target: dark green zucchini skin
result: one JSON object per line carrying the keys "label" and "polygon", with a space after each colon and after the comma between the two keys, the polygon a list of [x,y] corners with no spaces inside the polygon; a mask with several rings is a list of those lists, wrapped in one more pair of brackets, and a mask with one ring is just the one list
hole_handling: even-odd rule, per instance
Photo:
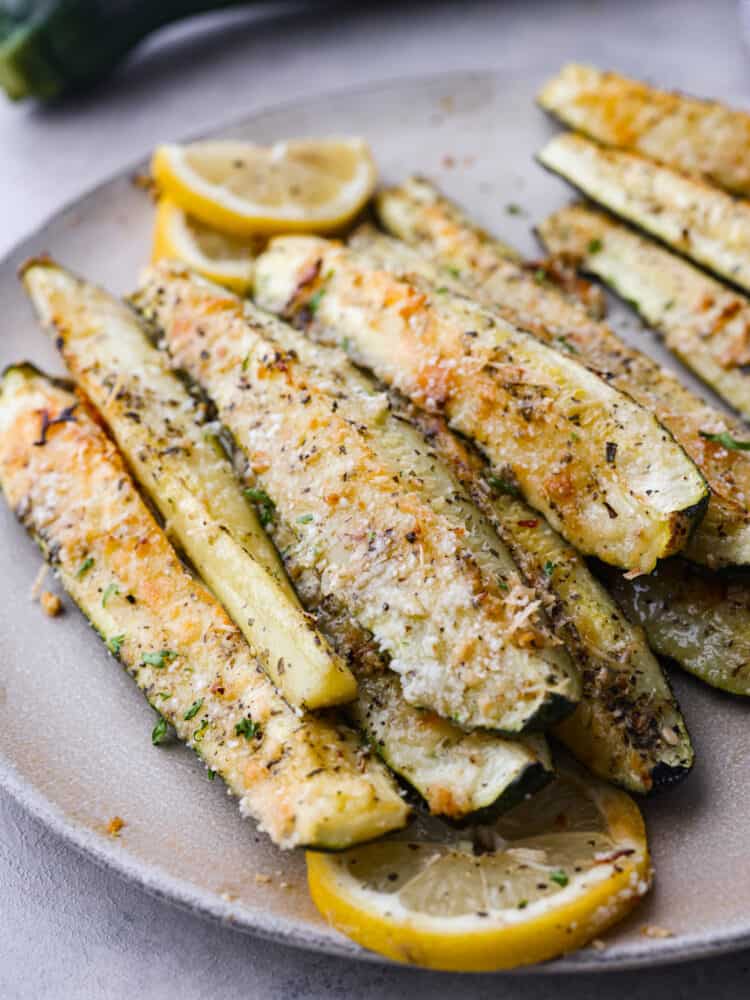
{"label": "dark green zucchini skin", "polygon": [[87,87],[111,72],[141,40],[159,28],[188,16],[237,5],[240,0],[97,0],[0,0],[0,84],[11,99],[18,100],[30,97],[47,100]]}
{"label": "dark green zucchini skin", "polygon": [[629,580],[599,563],[594,566],[629,619],[643,628],[652,649],[661,656],[672,661],[710,686],[735,695],[750,696],[750,574],[746,571],[712,572],[678,557],[661,563],[653,573]]}

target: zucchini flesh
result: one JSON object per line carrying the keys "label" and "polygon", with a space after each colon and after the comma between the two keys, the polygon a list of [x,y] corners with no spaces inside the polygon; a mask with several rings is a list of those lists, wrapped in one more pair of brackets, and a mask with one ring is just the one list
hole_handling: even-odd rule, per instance
{"label": "zucchini flesh", "polygon": [[493,524],[532,585],[545,596],[545,609],[582,671],[582,696],[578,709],[554,728],[555,735],[596,774],[639,794],[684,777],[693,765],[694,753],[686,726],[662,669],[648,647],[640,628],[631,624],[599,582],[593,577],[581,555],[561,538],[544,519],[516,497],[488,486],[486,465],[472,447],[450,432],[442,418],[427,415],[402,402],[397,409],[417,424]]}
{"label": "zucchini flesh", "polygon": [[[594,322],[581,308],[564,300],[547,282],[504,260],[485,233],[483,243],[477,244],[479,230],[463,215],[433,188],[429,213],[424,213],[425,196],[414,198],[410,184],[384,192],[378,201],[381,218],[395,234],[420,248],[418,255],[403,244],[362,228],[354,238],[355,246],[365,245],[371,253],[398,255],[403,269],[414,271],[434,283],[454,283],[459,262],[461,283],[480,299],[491,304],[515,323],[558,349],[568,351],[596,372],[605,373],[609,383],[655,413],[705,475],[712,492],[706,514],[689,540],[685,553],[690,559],[714,567],[750,564],[750,455],[711,446],[700,431],[725,428],[734,436],[743,437],[741,426],[684,386],[677,377],[647,356],[622,342],[608,325]],[[562,246],[562,228],[549,221],[542,226],[541,236],[551,246]],[[466,248],[457,257],[440,240],[449,219],[453,246]],[[567,240],[574,240],[575,229],[570,225]],[[659,281],[659,275],[652,271],[650,280]]]}
{"label": "zucchini flesh", "polygon": [[381,270],[377,260],[312,236],[277,238],[256,263],[256,293],[261,305],[305,325],[314,338],[346,344],[353,357],[423,408],[444,413],[455,429],[474,439],[487,456],[499,477],[513,480],[531,503],[577,548],[628,570],[649,571],[660,558],[682,549],[693,526],[702,516],[708,499],[705,481],[691,461],[649,412],[609,386],[582,365],[509,324],[496,312],[409,275]]}
{"label": "zucchini flesh", "polygon": [[747,421],[750,416],[750,301],[686,261],[597,211],[576,205],[551,215],[538,229],[549,251],[572,257],[585,270],[599,278],[626,301],[662,336],[667,347]]}
{"label": "zucchini flesh", "polygon": [[518,798],[532,793],[552,777],[551,758],[543,736],[537,733],[514,740],[501,739],[497,734],[479,729],[469,733],[433,712],[409,705],[404,698],[399,676],[388,668],[388,659],[380,651],[371,634],[360,626],[335,595],[322,595],[318,576],[295,559],[292,535],[283,525],[276,525],[275,536],[285,554],[286,565],[305,607],[314,615],[319,626],[356,673],[358,681],[358,698],[343,709],[390,768],[424,799],[430,811],[457,821],[486,812],[497,814],[514,805]]}
{"label": "zucchini flesh", "polygon": [[557,173],[596,202],[659,239],[675,250],[746,290],[750,290],[750,204],[709,185],[633,154],[600,146],[580,136],[565,134],[551,139],[538,156],[542,165]]}
{"label": "zucchini flesh", "polygon": [[602,568],[608,586],[628,616],[643,627],[653,649],[661,655],[674,660],[683,668],[713,687],[738,695],[750,696],[750,588],[746,577],[738,574],[712,574],[677,558],[660,564],[654,573],[630,580]]}
{"label": "zucchini flesh", "polygon": [[663,91],[613,72],[602,71],[590,66],[572,63],[567,65],[544,85],[538,96],[540,106],[572,128],[603,144],[633,151],[686,173],[704,177],[721,187],[740,195],[750,196],[750,115],[720,103]]}
{"label": "zucchini flesh", "polygon": [[371,440],[370,430],[350,418],[346,401],[331,393],[312,367],[274,341],[274,330],[282,338],[285,330],[279,321],[183,270],[163,264],[149,271],[136,303],[163,328],[171,355],[208,393],[259,483],[275,502],[275,521],[289,530],[294,558],[319,576],[324,595],[339,595],[361,626],[371,632],[401,678],[405,699],[472,728],[479,726],[515,733],[571,711],[580,687],[572,663],[534,620],[535,602],[524,594],[521,609],[480,566],[454,523],[434,509]]}
{"label": "zucchini flesh", "polygon": [[38,542],[74,601],[127,669],[150,702],[239,799],[241,814],[252,816],[278,845],[341,849],[404,826],[409,812],[383,764],[364,753],[354,732],[323,718],[297,714],[277,693],[260,666],[260,660],[211,595],[184,568],[139,495],[119,454],[81,401],[26,365],[5,371],[0,396],[0,481],[6,500]]}
{"label": "zucchini flesh", "polygon": [[203,408],[170,369],[167,357],[151,344],[134,311],[106,292],[81,280],[46,258],[25,267],[24,282],[41,321],[54,333],[60,351],[77,384],[98,409],[142,487],[165,519],[167,528],[262,659],[266,672],[287,700],[296,707],[314,709],[350,701],[357,692],[352,673],[308,620],[254,511],[239,489],[232,465],[208,429],[197,420]]}

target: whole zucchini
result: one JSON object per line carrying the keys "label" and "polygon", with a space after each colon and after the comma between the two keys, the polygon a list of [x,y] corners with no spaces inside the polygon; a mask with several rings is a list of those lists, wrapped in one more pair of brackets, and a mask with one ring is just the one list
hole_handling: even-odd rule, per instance
{"label": "whole zucchini", "polygon": [[10,98],[17,100],[32,97],[48,100],[90,85],[107,74],[146,36],[162,26],[185,17],[238,4],[240,0],[123,0],[105,2],[98,0],[0,0],[0,83]]}

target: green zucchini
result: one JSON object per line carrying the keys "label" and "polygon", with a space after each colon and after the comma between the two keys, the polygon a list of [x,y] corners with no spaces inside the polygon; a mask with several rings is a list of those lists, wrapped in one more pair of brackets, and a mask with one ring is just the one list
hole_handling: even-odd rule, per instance
{"label": "green zucchini", "polygon": [[[506,318],[559,350],[567,352],[597,372],[604,373],[612,385],[655,413],[702,471],[712,491],[706,515],[689,539],[685,552],[690,559],[714,567],[750,564],[750,454],[710,446],[701,431],[724,428],[742,440],[741,426],[684,386],[678,377],[642,353],[621,341],[609,326],[592,320],[583,309],[562,298],[546,279],[544,269],[532,273],[505,260],[503,248],[496,250],[494,241],[429,184],[421,180],[415,192],[413,181],[381,193],[378,203],[380,217],[390,230],[420,250],[419,255],[403,244],[363,228],[354,237],[355,246],[362,245],[385,260],[398,256],[401,267],[436,283],[458,288],[471,288],[471,294],[498,309]],[[542,225],[542,238],[551,239],[552,222]],[[593,258],[598,257],[596,237],[591,240]],[[566,240],[573,241],[574,227],[568,227]],[[562,226],[556,231],[557,246],[562,240]],[[651,281],[660,281],[659,273],[652,272]]]}
{"label": "green zucchini", "polygon": [[659,239],[668,246],[745,290],[750,290],[750,203],[736,198],[708,184],[628,152],[602,147],[578,135],[564,134],[551,139],[537,157],[541,164],[559,175],[600,205]]}
{"label": "green zucchini", "polygon": [[26,365],[6,370],[0,392],[0,483],[6,499],[56,569],[65,588],[156,709],[240,800],[240,813],[252,816],[279,846],[342,849],[406,825],[408,810],[384,765],[364,752],[354,732],[330,720],[296,712],[281,698],[261,668],[259,658],[214,599],[179,560],[138,493],[118,452],[81,400]]}
{"label": "green zucchini", "polygon": [[[575,259],[582,268],[597,277],[634,308],[646,322],[661,334],[668,349],[672,352],[747,421],[750,416],[750,301],[688,262],[602,213],[582,206],[572,206],[550,216],[539,227],[540,236],[551,252]],[[707,426],[705,430],[726,431],[726,427]]]}
{"label": "green zucchini", "polygon": [[[536,615],[538,606],[529,590],[505,592],[498,577],[487,573],[464,538],[466,528],[427,500],[423,490],[415,487],[413,474],[392,459],[373,430],[380,414],[388,411],[381,395],[351,402],[343,388],[336,392],[304,357],[301,337],[299,351],[284,350],[282,343],[294,333],[256,308],[178,268],[165,265],[150,270],[135,300],[162,328],[168,348],[176,359],[213,399],[221,419],[250,463],[250,470],[276,504],[272,532],[285,527],[292,541],[278,546],[319,577],[323,594],[339,596],[361,627],[370,631],[400,677],[406,700],[472,728],[480,726],[514,734],[533,726],[543,726],[571,710],[578,698],[579,680],[567,656],[553,641]],[[373,416],[369,424],[355,418],[361,407]]]}
{"label": "green zucchini", "polygon": [[184,17],[232,6],[239,0],[122,0],[115,4],[101,0],[0,0],[0,84],[10,98],[16,100],[32,97],[48,100],[91,85],[106,75],[146,36],[161,27]]}
{"label": "green zucchini", "polygon": [[506,322],[497,312],[400,270],[397,263],[392,272],[382,271],[382,261],[314,237],[281,237],[256,262],[256,294],[261,305],[304,324],[314,338],[346,344],[354,359],[424,408],[445,413],[453,428],[474,439],[490,460],[498,476],[512,479],[528,499],[575,547],[628,570],[650,571],[657,559],[680,550],[704,512],[709,497],[705,481],[690,459],[649,413],[577,362]]}
{"label": "green zucchini", "polygon": [[538,97],[539,105],[570,127],[603,144],[630,150],[689,174],[702,176],[736,194],[747,197],[750,193],[750,116],[747,112],[733,109],[720,102],[699,99],[679,93],[666,92],[611,71],[604,72],[590,66],[572,63],[567,65],[544,85]]}
{"label": "green zucchini", "polygon": [[655,573],[628,580],[604,567],[600,567],[609,588],[628,616],[643,627],[652,648],[661,655],[671,659],[709,685],[737,695],[750,695],[750,587],[744,574],[717,574],[702,570],[678,558],[660,564]]}
{"label": "green zucchini", "polygon": [[74,379],[102,416],[138,480],[163,517],[169,531],[262,659],[266,672],[290,704],[300,708],[317,709],[353,700],[357,690],[353,675],[310,622],[291,588],[275,551],[250,504],[239,487],[231,463],[215,439],[209,424],[198,419],[205,407],[192,396],[170,368],[167,357],[151,344],[135,312],[113,296],[79,279],[47,258],[27,263],[22,278],[42,323],[51,331]]}
{"label": "green zucchini", "polygon": [[563,540],[540,515],[494,480],[478,453],[449,430],[441,418],[424,414],[408,403],[393,401],[395,409],[422,430],[441,459],[448,464],[479,508],[490,519],[529,581],[543,596],[547,613],[581,670],[583,688],[579,708],[555,727],[554,734],[595,773],[638,794],[683,778],[693,766],[694,750],[681,713],[659,664],[651,652],[638,625],[632,626],[600,583],[593,577],[581,555]]}

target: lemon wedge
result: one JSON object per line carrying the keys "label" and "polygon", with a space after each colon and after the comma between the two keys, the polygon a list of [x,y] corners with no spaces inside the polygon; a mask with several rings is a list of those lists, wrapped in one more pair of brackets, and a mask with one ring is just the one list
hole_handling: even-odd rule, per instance
{"label": "lemon wedge", "polygon": [[241,235],[261,233],[299,232],[326,233],[341,228],[357,214],[372,194],[376,179],[376,169],[368,146],[362,139],[289,140],[267,147],[232,141],[201,142],[185,145],[163,145],[157,148],[152,158],[152,175],[158,187],[192,216],[221,231]]}
{"label": "lemon wedge", "polygon": [[572,771],[565,771],[546,787],[489,826],[476,828],[470,841],[434,819],[424,818],[402,835],[337,854],[307,853],[308,878],[311,896],[327,922],[363,946],[395,960],[447,971],[494,971],[546,960],[584,945],[627,913],[650,887],[651,871],[643,819],[635,803],[624,793]]}
{"label": "lemon wedge", "polygon": [[179,260],[207,278],[240,294],[247,293],[252,283],[255,256],[261,251],[265,241],[262,237],[237,237],[221,233],[190,217],[174,201],[162,196],[157,205],[153,236],[152,259],[154,263],[162,259]]}

